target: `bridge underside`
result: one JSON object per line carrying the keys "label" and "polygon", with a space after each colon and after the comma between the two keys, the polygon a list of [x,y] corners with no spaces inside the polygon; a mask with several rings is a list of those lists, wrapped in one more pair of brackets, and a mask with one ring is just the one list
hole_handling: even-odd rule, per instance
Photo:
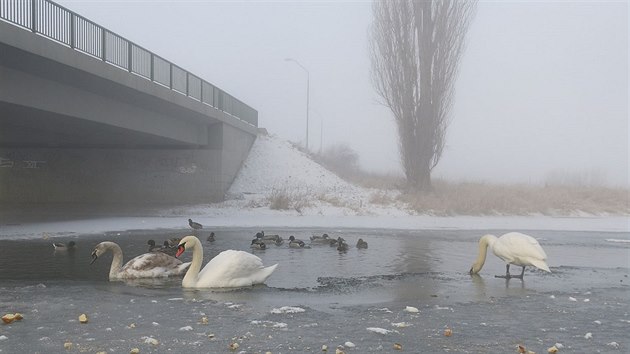
{"label": "bridge underside", "polygon": [[[235,177],[256,136],[256,128],[211,107],[125,71],[0,21],[0,129],[0,203],[87,203],[162,204],[201,203],[221,200]],[[46,58],[38,53],[47,53]]]}
{"label": "bridge underside", "polygon": [[[248,153],[254,137],[244,135],[236,129],[217,123],[212,132],[216,144],[224,143],[222,148],[193,148],[182,146],[155,145],[154,138],[143,136],[138,137],[138,132],[117,132],[119,144],[114,145],[96,129],[92,140],[87,132],[84,138],[75,135],[60,142],[56,139],[66,133],[62,130],[43,130],[38,127],[33,132],[44,139],[33,142],[29,140],[29,126],[17,125],[7,131],[17,132],[15,137],[24,136],[24,140],[11,138],[0,149],[0,202],[4,204],[52,203],[111,204],[169,204],[202,203],[221,201]],[[84,127],[77,127],[83,131],[90,132]],[[132,140],[136,145],[127,145]],[[3,123],[3,137],[5,132]]]}

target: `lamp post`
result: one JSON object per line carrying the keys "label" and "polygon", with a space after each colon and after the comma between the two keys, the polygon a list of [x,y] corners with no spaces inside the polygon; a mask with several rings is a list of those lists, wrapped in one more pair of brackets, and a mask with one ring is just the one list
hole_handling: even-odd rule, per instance
{"label": "lamp post", "polygon": [[290,61],[295,63],[305,71],[307,75],[306,104],[306,150],[309,151],[309,95],[310,85],[309,83],[310,79],[310,75],[308,70],[301,64],[295,59],[291,58],[285,58],[285,61]]}

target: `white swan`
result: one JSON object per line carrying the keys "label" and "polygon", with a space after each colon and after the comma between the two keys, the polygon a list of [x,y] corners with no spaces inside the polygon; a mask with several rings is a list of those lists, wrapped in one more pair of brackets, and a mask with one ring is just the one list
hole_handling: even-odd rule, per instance
{"label": "white swan", "polygon": [[261,259],[254,255],[243,251],[227,250],[220,253],[208,262],[205,267],[201,270],[203,258],[203,248],[198,238],[194,236],[185,236],[178,245],[177,258],[187,249],[191,249],[193,253],[192,258],[192,263],[182,281],[182,287],[189,288],[210,288],[243,287],[264,283],[269,276],[273,273],[277,266],[277,264],[268,267],[264,267]]}
{"label": "white swan", "polygon": [[140,255],[130,260],[123,267],[123,254],[120,246],[113,242],[106,241],[98,244],[94,249],[92,253],[93,263],[103,254],[111,250],[113,254],[112,263],[110,269],[109,276],[109,280],[125,279],[150,278],[176,276],[184,274],[187,269],[190,265],[190,262],[183,264],[180,260],[161,252],[153,252]]}
{"label": "white swan", "polygon": [[[480,238],[479,243],[479,253],[477,259],[469,271],[470,274],[477,274],[482,268],[485,262],[488,246],[492,250],[495,255],[507,263],[505,276],[495,276],[508,279],[513,277],[522,279],[526,266],[534,266],[544,271],[551,272],[546,262],[547,255],[535,238],[518,232],[511,232],[498,237],[488,234]],[[509,270],[510,264],[524,267],[520,275],[510,275]]]}

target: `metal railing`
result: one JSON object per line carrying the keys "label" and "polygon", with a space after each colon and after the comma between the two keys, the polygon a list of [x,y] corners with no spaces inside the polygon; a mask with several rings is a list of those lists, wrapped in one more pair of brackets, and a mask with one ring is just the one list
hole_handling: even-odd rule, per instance
{"label": "metal railing", "polygon": [[254,126],[258,126],[258,112],[249,106],[219,88],[150,51],[70,10],[49,0],[0,0],[0,19],[31,31],[68,47],[139,76],[222,111]]}

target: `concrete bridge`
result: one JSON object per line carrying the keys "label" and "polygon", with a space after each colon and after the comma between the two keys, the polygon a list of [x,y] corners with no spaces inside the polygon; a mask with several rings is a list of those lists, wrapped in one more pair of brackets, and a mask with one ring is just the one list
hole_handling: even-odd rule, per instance
{"label": "concrete bridge", "polygon": [[46,0],[0,0],[0,203],[123,203],[127,204],[172,203],[196,203],[222,200],[256,138],[258,114],[254,109],[210,83],[152,52],[53,2]]}

